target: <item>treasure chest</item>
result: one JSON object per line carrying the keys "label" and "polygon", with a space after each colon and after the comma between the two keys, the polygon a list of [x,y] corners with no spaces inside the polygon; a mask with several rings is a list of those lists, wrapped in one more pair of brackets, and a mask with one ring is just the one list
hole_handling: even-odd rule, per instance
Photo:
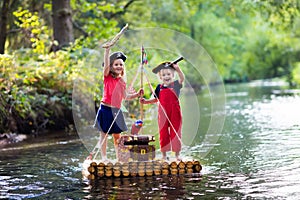
{"label": "treasure chest", "polygon": [[122,145],[146,145],[150,143],[148,142],[152,142],[155,141],[155,137],[152,135],[122,135],[119,140],[119,144]]}
{"label": "treasure chest", "polygon": [[155,137],[150,135],[122,135],[119,140],[118,149],[118,157],[120,162],[140,161],[144,161],[153,160],[155,157],[155,147],[154,145],[150,145],[149,142],[151,142],[155,141]]}
{"label": "treasure chest", "polygon": [[146,161],[153,160],[155,157],[155,146],[153,145],[134,145],[131,149],[131,158],[135,161]]}
{"label": "treasure chest", "polygon": [[154,160],[155,156],[155,146],[153,145],[126,145],[124,146],[119,146],[118,153],[118,157],[120,162],[141,161],[145,161]]}

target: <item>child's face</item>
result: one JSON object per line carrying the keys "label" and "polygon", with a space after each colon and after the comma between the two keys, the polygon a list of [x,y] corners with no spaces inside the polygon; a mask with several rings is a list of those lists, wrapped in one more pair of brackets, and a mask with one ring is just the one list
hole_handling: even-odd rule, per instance
{"label": "child's face", "polygon": [[159,73],[160,78],[162,81],[164,85],[168,85],[173,81],[174,75],[174,70],[170,69],[161,69]]}
{"label": "child's face", "polygon": [[112,67],[113,73],[114,71],[117,75],[121,75],[121,77],[124,71],[124,61],[121,59],[117,59],[113,61]]}

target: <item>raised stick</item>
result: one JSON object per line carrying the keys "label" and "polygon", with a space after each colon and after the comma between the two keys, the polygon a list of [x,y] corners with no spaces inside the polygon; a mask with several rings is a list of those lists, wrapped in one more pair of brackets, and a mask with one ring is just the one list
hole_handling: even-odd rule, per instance
{"label": "raised stick", "polygon": [[115,37],[110,41],[102,45],[102,48],[107,48],[113,46],[120,38],[128,27],[128,24],[126,24],[116,36],[115,34]]}

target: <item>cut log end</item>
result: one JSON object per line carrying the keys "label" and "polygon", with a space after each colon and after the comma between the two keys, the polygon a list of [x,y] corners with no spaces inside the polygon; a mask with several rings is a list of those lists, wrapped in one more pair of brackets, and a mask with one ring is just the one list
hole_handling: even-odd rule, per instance
{"label": "cut log end", "polygon": [[179,175],[201,173],[202,167],[199,161],[190,161],[170,162],[158,160],[154,161],[138,162],[139,161],[124,162],[126,163],[118,162],[114,163],[110,162],[106,163],[101,162],[97,163],[93,161],[86,167],[85,176],[90,180],[98,178],[121,177],[134,177],[138,176],[140,177],[166,175]]}

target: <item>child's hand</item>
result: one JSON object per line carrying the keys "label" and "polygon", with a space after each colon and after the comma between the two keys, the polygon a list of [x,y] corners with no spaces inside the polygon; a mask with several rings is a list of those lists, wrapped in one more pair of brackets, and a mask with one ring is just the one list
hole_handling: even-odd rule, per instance
{"label": "child's hand", "polygon": [[179,69],[179,65],[176,63],[177,64],[173,64],[173,66],[175,70]]}
{"label": "child's hand", "polygon": [[102,45],[102,48],[106,48],[106,49],[111,47],[112,45],[113,47],[113,43],[110,41]]}
{"label": "child's hand", "polygon": [[138,92],[138,93],[141,98],[144,94],[144,90],[141,88]]}
{"label": "child's hand", "polygon": [[129,87],[128,89],[128,93],[131,94],[137,93],[136,92],[136,91],[133,87]]}
{"label": "child's hand", "polygon": [[140,97],[142,98],[140,98],[140,103],[143,104],[147,103],[145,102],[145,98]]}

